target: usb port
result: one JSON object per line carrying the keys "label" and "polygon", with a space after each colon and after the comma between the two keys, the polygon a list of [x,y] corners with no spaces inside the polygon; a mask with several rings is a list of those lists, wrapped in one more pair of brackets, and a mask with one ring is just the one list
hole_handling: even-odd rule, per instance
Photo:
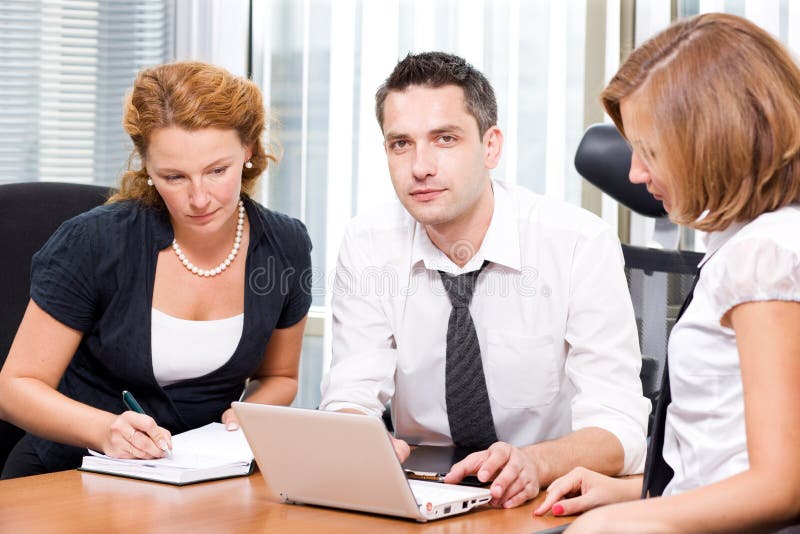
{"label": "usb port", "polygon": [[449,514],[451,511],[451,506],[446,506],[443,511],[444,514]]}

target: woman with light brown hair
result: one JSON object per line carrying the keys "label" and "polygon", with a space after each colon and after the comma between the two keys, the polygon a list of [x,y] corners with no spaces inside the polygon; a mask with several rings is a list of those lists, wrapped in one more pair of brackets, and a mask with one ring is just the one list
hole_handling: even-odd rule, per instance
{"label": "woman with light brown hair", "polygon": [[535,513],[571,514],[613,503],[580,516],[567,532],[708,532],[769,531],[800,519],[800,230],[800,71],[785,49],[769,34],[740,17],[709,13],[678,22],[635,50],[601,94],[603,105],[633,149],[629,180],[645,184],[654,197],[661,199],[672,220],[706,232],[706,253],[694,288],[670,336],[666,367],[643,479],[614,479],[579,468],[550,484],[547,497]]}
{"label": "woman with light brown hair", "polygon": [[[8,478],[78,467],[87,448],[120,458],[161,458],[171,446],[171,435],[217,421],[236,431],[238,424],[229,404],[239,399],[247,379],[258,379],[247,401],[289,405],[296,394],[301,343],[310,301],[310,240],[302,222],[264,208],[250,198],[259,177],[274,158],[264,146],[265,112],[258,86],[217,66],[198,62],[178,62],[140,71],[126,100],[122,122],[135,147],[118,193],[104,205],[65,222],[32,260],[31,299],[0,375],[0,417],[29,431],[10,454],[1,476]],[[120,395],[124,389],[134,394],[146,414],[127,410]]]}

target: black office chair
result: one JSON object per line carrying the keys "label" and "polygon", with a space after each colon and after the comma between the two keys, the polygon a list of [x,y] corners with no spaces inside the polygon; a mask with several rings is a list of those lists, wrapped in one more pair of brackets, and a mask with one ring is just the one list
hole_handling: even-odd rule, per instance
{"label": "black office chair", "polygon": [[631,160],[631,148],[613,124],[596,124],[589,127],[583,136],[576,151],[575,160],[576,170],[588,181],[619,202],[635,212],[648,217],[665,217],[667,214],[661,201],[656,200],[647,190],[645,184],[632,184],[628,178]]}
{"label": "black office chair", "polygon": [[[65,183],[36,182],[0,184],[0,259],[2,283],[0,283],[0,333],[0,368],[4,363],[29,299],[31,258],[63,221],[104,203],[111,191],[106,187]],[[23,434],[22,430],[0,419],[0,472],[10,451]]]}
{"label": "black office chair", "polygon": [[[703,255],[697,252],[639,247],[622,244],[625,261],[625,269],[634,308],[643,360],[640,374],[644,393],[655,407],[666,353],[668,338],[681,304],[690,290],[697,266]],[[619,202],[635,212],[645,216],[659,218],[667,216],[662,204],[654,198],[643,184],[632,184],[628,179],[632,150],[613,124],[596,124],[587,129],[576,151],[575,162],[576,169],[588,181]]]}

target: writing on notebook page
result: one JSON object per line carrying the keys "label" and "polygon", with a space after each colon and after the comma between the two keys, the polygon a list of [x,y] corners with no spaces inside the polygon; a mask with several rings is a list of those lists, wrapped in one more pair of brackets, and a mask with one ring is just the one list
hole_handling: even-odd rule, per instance
{"label": "writing on notebook page", "polygon": [[241,430],[229,431],[220,423],[211,424],[173,436],[172,441],[173,448],[171,456],[155,459],[124,459],[114,458],[89,450],[90,456],[85,456],[81,468],[82,470],[177,484],[183,484],[205,480],[235,476],[242,476],[252,472],[253,454]]}

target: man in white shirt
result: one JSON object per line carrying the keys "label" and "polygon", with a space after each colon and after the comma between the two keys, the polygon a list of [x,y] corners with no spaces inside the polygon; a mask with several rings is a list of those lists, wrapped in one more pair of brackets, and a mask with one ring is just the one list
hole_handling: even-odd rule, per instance
{"label": "man in white shirt", "polygon": [[[496,124],[496,103],[492,87],[483,75],[456,56],[436,52],[410,55],[400,62],[376,95],[376,113],[384,135],[391,180],[400,202],[352,220],[340,249],[333,295],[333,360],[322,386],[322,409],[381,415],[389,400],[396,434],[393,440],[401,461],[408,455],[408,444],[453,445],[455,433],[483,432],[488,418],[490,439],[483,448],[452,467],[445,482],[457,482],[471,473],[489,482],[494,506],[513,507],[526,502],[557,477],[580,465],[612,475],[640,473],[644,462],[646,422],[651,404],[643,397],[639,379],[640,359],[634,316],[624,276],[620,245],[613,231],[598,218],[584,210],[489,178],[500,158],[503,136]],[[468,272],[475,291],[459,309],[446,281]],[[466,379],[450,368],[475,355]],[[475,421],[455,421],[458,407],[475,411]],[[469,400],[453,400],[468,390]]]}

